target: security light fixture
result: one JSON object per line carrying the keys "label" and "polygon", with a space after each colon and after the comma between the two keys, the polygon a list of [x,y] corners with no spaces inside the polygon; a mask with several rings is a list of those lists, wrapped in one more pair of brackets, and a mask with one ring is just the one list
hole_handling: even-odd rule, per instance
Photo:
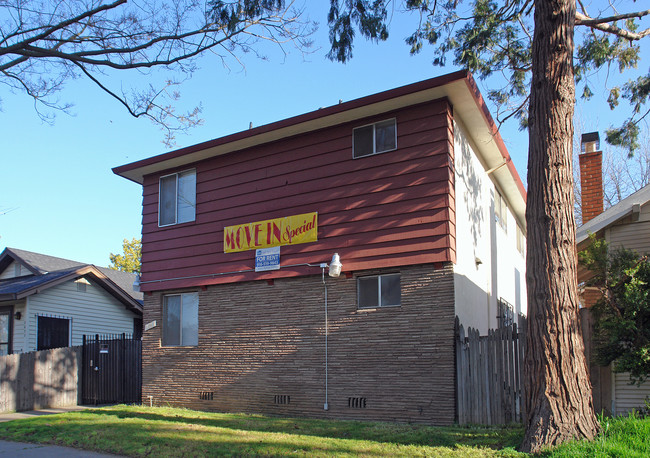
{"label": "security light fixture", "polygon": [[329,276],[332,277],[339,277],[340,273],[341,273],[342,265],[340,261],[339,253],[335,253],[333,256],[329,266]]}

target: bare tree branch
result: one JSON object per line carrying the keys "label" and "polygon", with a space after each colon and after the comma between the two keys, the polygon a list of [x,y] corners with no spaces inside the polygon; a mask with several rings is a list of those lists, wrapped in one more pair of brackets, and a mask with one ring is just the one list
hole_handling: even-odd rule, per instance
{"label": "bare tree branch", "polygon": [[[163,129],[168,140],[174,136],[169,133],[185,129],[201,122],[197,117],[200,110],[194,109],[185,115],[175,114],[173,106],[162,100],[176,98],[176,93],[167,90],[178,83],[169,80],[160,87],[129,95],[111,87],[109,77],[113,71],[130,71],[145,77],[156,68],[190,76],[197,68],[197,58],[205,54],[215,57],[227,67],[227,60],[233,59],[240,65],[239,55],[250,52],[263,59],[264,44],[269,43],[286,56],[285,44],[290,44],[303,53],[310,44],[308,38],[314,29],[313,23],[301,21],[302,11],[293,8],[293,1],[262,1],[178,0],[52,0],[0,0],[3,10],[0,20],[0,82],[31,97],[36,104],[51,109],[64,110],[70,106],[52,98],[62,89],[65,82],[76,77],[86,78],[125,107],[130,115],[147,117]],[[144,84],[150,85],[150,77]]]}
{"label": "bare tree branch", "polygon": [[610,23],[622,20],[636,18],[640,18],[650,14],[650,10],[646,11],[617,15],[604,18],[598,18],[594,19],[579,12],[576,12],[576,16],[575,25],[581,25],[586,26],[624,38],[633,41],[637,41],[649,35],[650,35],[650,28],[640,32],[635,32],[624,29]]}

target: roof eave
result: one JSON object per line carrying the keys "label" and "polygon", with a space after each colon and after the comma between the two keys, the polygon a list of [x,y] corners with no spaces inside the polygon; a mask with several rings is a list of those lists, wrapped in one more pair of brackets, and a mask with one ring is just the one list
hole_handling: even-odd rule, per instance
{"label": "roof eave", "polygon": [[505,194],[520,225],[525,229],[526,190],[509,155],[506,147],[472,76],[468,71],[463,70],[435,78],[375,94],[227,136],[128,164],[113,168],[113,172],[136,183],[142,184],[145,176],[188,165],[210,158],[288,137],[352,121],[361,118],[437,99],[448,98],[461,119],[473,128],[469,132],[489,168],[495,167],[505,160],[507,166],[493,175]]}
{"label": "roof eave", "polygon": [[89,275],[93,277],[106,291],[121,302],[128,309],[140,314],[142,314],[142,305],[135,299],[129,295],[93,265],[86,265],[70,271],[70,273],[52,280],[24,290],[14,294],[12,298],[7,300],[19,300],[35,294],[41,293],[46,290],[58,285],[82,276]]}
{"label": "roof eave", "polygon": [[580,244],[588,238],[590,234],[597,233],[601,231],[632,214],[634,210],[630,209],[624,212],[619,213],[615,214],[611,217],[604,220],[598,224],[590,225],[586,223],[577,229],[576,236],[576,243]]}

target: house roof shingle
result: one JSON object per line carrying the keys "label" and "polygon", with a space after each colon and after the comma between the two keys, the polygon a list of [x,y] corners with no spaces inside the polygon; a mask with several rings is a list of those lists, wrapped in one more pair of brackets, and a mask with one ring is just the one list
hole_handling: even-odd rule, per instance
{"label": "house roof shingle", "polygon": [[14,261],[20,262],[35,275],[30,275],[0,280],[0,300],[9,300],[21,298],[35,293],[65,281],[72,280],[85,276],[91,277],[112,295],[118,299],[131,309],[141,312],[143,294],[133,290],[133,283],[135,279],[135,274],[123,272],[66,259],[13,248],[6,248],[0,255],[0,272]]}
{"label": "house roof shingle", "polygon": [[581,226],[577,229],[576,236],[576,243],[580,244],[587,239],[590,233],[595,233],[606,228],[612,224],[627,216],[633,212],[635,205],[644,205],[650,201],[650,184],[627,197]]}

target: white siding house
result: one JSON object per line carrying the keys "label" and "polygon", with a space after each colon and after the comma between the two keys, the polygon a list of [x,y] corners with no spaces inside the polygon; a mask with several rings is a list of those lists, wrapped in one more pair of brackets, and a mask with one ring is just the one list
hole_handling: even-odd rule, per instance
{"label": "white siding house", "polygon": [[81,345],[83,335],[106,334],[140,334],[142,323],[142,294],[133,290],[132,285],[135,275],[20,250],[7,248],[0,255],[0,327],[0,335],[9,335],[9,341],[0,341],[0,354],[27,352],[61,346]]}

